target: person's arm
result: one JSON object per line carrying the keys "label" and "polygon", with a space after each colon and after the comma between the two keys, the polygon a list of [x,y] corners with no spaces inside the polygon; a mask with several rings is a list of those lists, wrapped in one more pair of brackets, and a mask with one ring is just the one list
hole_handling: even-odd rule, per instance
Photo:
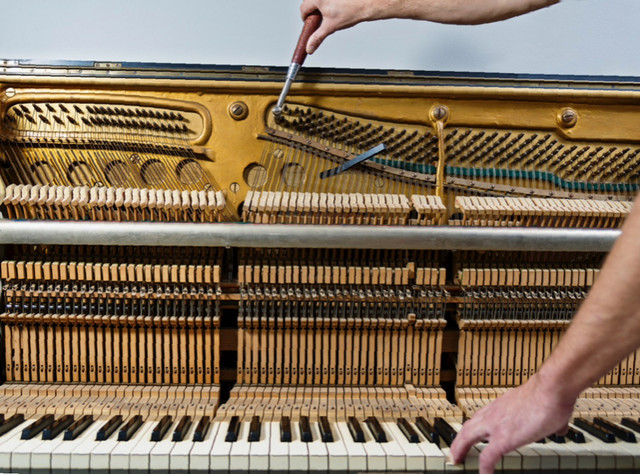
{"label": "person's arm", "polygon": [[300,8],[303,19],[316,9],[321,12],[323,19],[321,26],[309,39],[307,46],[307,53],[312,54],[327,36],[338,30],[344,29],[364,21],[397,18],[425,20],[441,23],[471,25],[503,20],[558,3],[559,0],[304,0]]}
{"label": "person's arm", "polygon": [[550,357],[528,382],[504,395],[480,411],[463,425],[451,448],[452,462],[461,463],[471,446],[483,440],[489,442],[480,455],[481,474],[492,473],[494,465],[502,455],[518,447],[566,429],[576,400],[579,394],[640,345],[640,203],[634,207],[623,228],[622,233],[608,257],[596,282],[575,316],[571,325]]}

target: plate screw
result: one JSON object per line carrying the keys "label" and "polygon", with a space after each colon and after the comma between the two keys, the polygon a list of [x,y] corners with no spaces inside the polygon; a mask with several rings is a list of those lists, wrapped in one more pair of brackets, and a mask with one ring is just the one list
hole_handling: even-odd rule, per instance
{"label": "plate screw", "polygon": [[434,106],[431,110],[431,117],[436,121],[444,121],[448,118],[449,112],[448,108],[446,106],[438,105]]}
{"label": "plate screw", "polygon": [[576,111],[570,108],[565,108],[559,113],[558,118],[559,125],[566,128],[570,128],[576,125],[578,116]]}
{"label": "plate screw", "polygon": [[232,118],[239,121],[245,119],[248,115],[248,106],[244,102],[238,101],[231,104],[228,108],[229,113]]}

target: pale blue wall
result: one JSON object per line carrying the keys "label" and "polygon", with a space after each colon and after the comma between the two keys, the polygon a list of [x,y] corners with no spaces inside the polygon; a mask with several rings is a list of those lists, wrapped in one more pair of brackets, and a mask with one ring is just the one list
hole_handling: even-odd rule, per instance
{"label": "pale blue wall", "polygon": [[[0,13],[3,18],[0,28],[0,58],[137,61],[221,64],[287,65],[300,28],[297,0],[22,0],[14,1],[4,0]],[[306,63],[310,66],[500,72],[614,75],[640,75],[640,0],[566,0],[560,4],[540,12],[497,24],[474,27],[457,27],[398,20],[364,24],[336,34]]]}

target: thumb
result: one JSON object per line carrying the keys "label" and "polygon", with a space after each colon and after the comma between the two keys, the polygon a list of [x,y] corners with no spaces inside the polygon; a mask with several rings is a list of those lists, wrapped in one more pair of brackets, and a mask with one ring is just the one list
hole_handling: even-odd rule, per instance
{"label": "thumb", "polygon": [[319,28],[310,37],[307,43],[306,50],[308,54],[313,54],[322,43],[327,36],[336,31],[326,26],[323,22]]}

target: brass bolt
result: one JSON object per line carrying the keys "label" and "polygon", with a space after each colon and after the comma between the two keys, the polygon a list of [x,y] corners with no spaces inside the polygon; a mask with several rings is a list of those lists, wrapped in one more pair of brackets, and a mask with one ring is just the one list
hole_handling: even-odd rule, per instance
{"label": "brass bolt", "polygon": [[5,93],[6,97],[11,98],[15,96],[16,95],[16,91],[15,89],[10,87],[5,90]]}
{"label": "brass bolt", "polygon": [[233,193],[235,194],[239,192],[240,188],[240,187],[239,183],[235,182],[232,182],[229,187],[229,190]]}
{"label": "brass bolt", "polygon": [[558,121],[559,125],[566,128],[570,128],[576,125],[577,121],[578,115],[576,111],[570,108],[565,108],[559,113],[558,117]]}
{"label": "brass bolt", "polygon": [[231,104],[228,109],[230,116],[235,120],[239,121],[245,119],[248,115],[248,106],[244,102],[238,101]]}

